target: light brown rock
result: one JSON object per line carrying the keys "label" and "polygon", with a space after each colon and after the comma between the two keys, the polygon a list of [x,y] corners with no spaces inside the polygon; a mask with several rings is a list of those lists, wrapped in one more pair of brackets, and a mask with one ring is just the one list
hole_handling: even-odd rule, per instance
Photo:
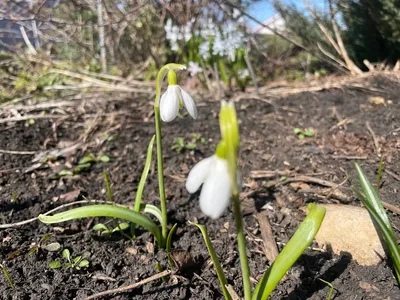
{"label": "light brown rock", "polygon": [[378,264],[385,257],[385,253],[375,228],[368,212],[365,208],[347,205],[327,204],[321,204],[326,210],[326,216],[315,239],[318,244],[325,249],[331,248],[334,253],[338,254],[342,251],[350,253],[353,259],[361,265],[369,266]]}

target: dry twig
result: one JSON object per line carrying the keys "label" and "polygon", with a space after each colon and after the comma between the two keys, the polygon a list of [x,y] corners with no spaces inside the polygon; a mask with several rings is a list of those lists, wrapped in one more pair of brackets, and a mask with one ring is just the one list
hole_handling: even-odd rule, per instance
{"label": "dry twig", "polygon": [[133,289],[145,284],[161,278],[167,276],[171,274],[173,274],[173,272],[169,270],[164,270],[166,271],[161,272],[143,280],[133,284],[110,290],[98,293],[90,296],[85,299],[86,300],[94,299],[100,297],[117,293],[120,293],[128,290]]}

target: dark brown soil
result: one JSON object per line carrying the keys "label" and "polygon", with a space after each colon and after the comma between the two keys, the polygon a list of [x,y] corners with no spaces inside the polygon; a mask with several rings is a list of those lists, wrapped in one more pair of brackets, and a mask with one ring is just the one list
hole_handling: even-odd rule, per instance
{"label": "dark brown soil", "polygon": [[[281,170],[288,176],[307,175],[341,184],[346,172],[355,182],[354,157],[362,157],[358,161],[372,180],[375,176],[380,161],[373,139],[365,126],[367,121],[375,134],[385,163],[385,169],[400,176],[399,152],[400,104],[400,85],[384,77],[365,78],[363,89],[348,88],[327,90],[314,93],[302,93],[279,99],[268,100],[271,104],[259,100],[242,98],[236,105],[240,121],[241,139],[240,163],[243,175],[243,205],[251,271],[254,287],[269,265],[263,253],[259,226],[255,215],[267,204],[273,232],[281,250],[304,217],[301,207],[309,202],[334,203],[339,201],[314,194],[299,193],[289,184],[277,184],[283,175],[254,178],[261,171]],[[0,149],[6,150],[42,152],[54,148],[64,148],[78,139],[87,143],[76,150],[38,166],[33,160],[36,155],[0,154],[0,215],[2,224],[23,221],[63,204],[84,198],[106,200],[103,170],[107,170],[111,181],[115,202],[132,205],[144,163],[147,145],[154,131],[151,103],[143,99],[115,100],[111,97],[104,100],[82,102],[73,108],[65,108],[65,117],[58,120],[36,120],[31,126],[22,122],[0,124]],[[155,263],[159,261],[164,268],[169,267],[164,253],[154,248],[153,236],[139,229],[137,239],[132,241],[115,232],[109,239],[91,230],[94,224],[108,220],[86,219],[47,226],[37,221],[22,226],[1,230],[0,260],[9,272],[16,287],[12,289],[0,272],[0,299],[81,299],[98,292],[115,288],[142,280],[156,273]],[[199,118],[195,121],[186,116],[163,126],[165,180],[169,211],[169,224],[179,224],[173,243],[174,249],[188,250],[195,261],[190,269],[166,282],[157,280],[125,293],[104,297],[107,299],[222,299],[219,284],[200,233],[197,228],[187,225],[188,219],[206,225],[229,281],[240,295],[242,286],[231,209],[216,221],[206,218],[199,209],[197,195],[190,196],[184,188],[185,177],[192,166],[202,158],[212,155],[219,138],[218,118],[219,102],[201,100],[198,95]],[[361,267],[345,253],[341,256],[308,249],[276,288],[271,299],[326,299],[330,288],[318,278],[332,283],[335,288],[334,299],[400,299],[400,291],[388,262],[372,267]],[[44,244],[59,242],[63,248],[70,248],[73,258],[89,250],[89,268],[80,270],[53,270],[48,267],[50,260],[61,259],[61,251],[51,252],[41,249],[36,254],[28,254],[29,250],[46,234],[53,234]],[[107,163],[99,162],[76,175],[56,178],[60,170],[74,167],[88,152],[96,155],[105,154],[112,159]],[[400,199],[397,193],[400,188],[399,178],[384,172],[380,191],[383,201],[400,206]],[[170,149],[176,137],[184,137],[190,142],[193,132],[206,139],[206,143],[198,142],[196,150],[184,150],[178,153]],[[157,178],[154,163],[144,193],[144,202],[158,204]],[[292,132],[296,128],[314,128],[317,136],[300,140]],[[342,187],[352,205],[361,205],[349,191],[350,183],[346,182]],[[386,105],[374,105],[367,100],[372,96],[385,97]],[[389,215],[399,237],[400,219],[389,211]],[[335,126],[341,118],[351,120],[346,126]],[[19,202],[13,201],[13,192]],[[322,188],[311,183],[312,188]]]}

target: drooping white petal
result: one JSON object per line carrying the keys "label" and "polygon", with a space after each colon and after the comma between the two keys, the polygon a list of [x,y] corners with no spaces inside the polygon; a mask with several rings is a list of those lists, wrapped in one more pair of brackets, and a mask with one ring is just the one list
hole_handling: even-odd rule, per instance
{"label": "drooping white petal", "polygon": [[226,160],[217,157],[216,156],[210,169],[209,173],[203,185],[200,197],[200,207],[203,213],[212,218],[216,219],[221,216],[227,207],[228,207],[231,196],[231,185],[228,170],[228,165]]}
{"label": "drooping white petal", "polygon": [[162,96],[160,102],[160,113],[161,119],[165,122],[169,122],[175,119],[179,111],[179,101],[177,92],[177,88],[180,93],[178,85],[169,85],[166,91]]}
{"label": "drooping white petal", "polygon": [[200,188],[201,184],[203,184],[208,174],[212,164],[214,161],[214,156],[212,156],[202,160],[195,165],[189,173],[189,174],[186,181],[186,188],[189,193],[194,193]]}
{"label": "drooping white petal", "polygon": [[191,96],[181,88],[180,89],[182,97],[183,103],[188,112],[192,117],[194,119],[196,119],[198,114],[197,113],[197,108],[195,103]]}

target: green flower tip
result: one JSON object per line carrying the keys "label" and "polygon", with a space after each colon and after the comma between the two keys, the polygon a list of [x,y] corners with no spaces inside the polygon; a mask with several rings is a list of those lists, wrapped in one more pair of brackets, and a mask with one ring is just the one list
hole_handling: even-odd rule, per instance
{"label": "green flower tip", "polygon": [[177,85],[177,75],[175,71],[171,69],[168,72],[168,84],[171,85]]}
{"label": "green flower tip", "polygon": [[239,145],[240,138],[239,134],[238,123],[235,107],[233,102],[221,101],[221,108],[219,117],[220,123],[220,127],[222,139],[226,141],[227,145],[232,146],[236,150],[238,149]]}

